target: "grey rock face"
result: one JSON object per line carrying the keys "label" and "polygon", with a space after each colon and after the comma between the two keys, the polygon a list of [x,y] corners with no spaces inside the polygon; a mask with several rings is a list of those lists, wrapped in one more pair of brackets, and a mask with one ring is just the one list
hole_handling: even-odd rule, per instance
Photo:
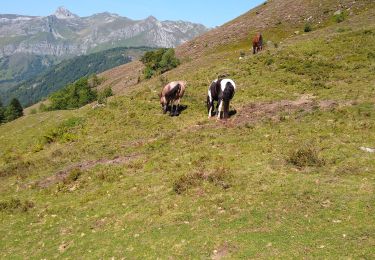
{"label": "grey rock face", "polygon": [[8,56],[18,53],[25,53],[41,55],[50,55],[57,56],[62,58],[84,54],[96,50],[102,50],[122,46],[174,47],[183,43],[209,30],[204,25],[181,21],[159,21],[154,17],[151,16],[143,20],[136,21],[115,14],[107,13],[96,14],[88,17],[79,17],[63,7],[59,7],[54,14],[44,17],[13,15],[5,14],[0,16],[0,57]]}

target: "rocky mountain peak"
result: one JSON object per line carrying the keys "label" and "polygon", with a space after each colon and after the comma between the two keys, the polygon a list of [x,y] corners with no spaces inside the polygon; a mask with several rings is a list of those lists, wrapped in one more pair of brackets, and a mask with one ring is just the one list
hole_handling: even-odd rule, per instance
{"label": "rocky mountain peak", "polygon": [[146,20],[146,21],[150,22],[154,22],[159,21],[153,16],[151,15],[147,17]]}
{"label": "rocky mountain peak", "polygon": [[57,17],[59,19],[69,19],[78,18],[78,16],[74,14],[64,7],[62,6],[58,8],[53,15]]}

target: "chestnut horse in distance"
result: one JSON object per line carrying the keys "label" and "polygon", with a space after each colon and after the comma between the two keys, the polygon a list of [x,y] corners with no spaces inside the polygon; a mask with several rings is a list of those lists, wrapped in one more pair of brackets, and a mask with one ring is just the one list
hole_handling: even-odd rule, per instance
{"label": "chestnut horse in distance", "polygon": [[263,38],[261,33],[258,33],[253,39],[252,44],[253,42],[253,54],[256,54],[257,52],[262,51],[263,47]]}

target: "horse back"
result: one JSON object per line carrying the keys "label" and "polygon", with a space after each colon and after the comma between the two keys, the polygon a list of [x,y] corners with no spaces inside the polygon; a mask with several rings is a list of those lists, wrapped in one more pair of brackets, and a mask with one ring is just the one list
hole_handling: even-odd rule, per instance
{"label": "horse back", "polygon": [[261,34],[257,34],[253,39],[253,46],[258,46],[262,44],[263,40],[263,39]]}
{"label": "horse back", "polygon": [[170,100],[173,99],[177,98],[178,94],[179,93],[181,89],[181,85],[179,83],[175,84],[177,85],[169,86],[169,88],[165,94],[165,97]]}

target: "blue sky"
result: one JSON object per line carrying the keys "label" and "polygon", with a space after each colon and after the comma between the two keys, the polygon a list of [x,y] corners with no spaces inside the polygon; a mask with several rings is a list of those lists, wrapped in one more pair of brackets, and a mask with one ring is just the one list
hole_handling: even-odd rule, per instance
{"label": "blue sky", "polygon": [[26,15],[45,16],[53,13],[59,6],[63,6],[79,16],[88,16],[95,13],[108,11],[114,13],[134,19],[143,19],[150,15],[154,16],[160,20],[184,20],[201,23],[207,26],[212,27],[221,25],[244,13],[266,0],[1,0],[0,9],[0,13],[5,14],[19,14]]}

